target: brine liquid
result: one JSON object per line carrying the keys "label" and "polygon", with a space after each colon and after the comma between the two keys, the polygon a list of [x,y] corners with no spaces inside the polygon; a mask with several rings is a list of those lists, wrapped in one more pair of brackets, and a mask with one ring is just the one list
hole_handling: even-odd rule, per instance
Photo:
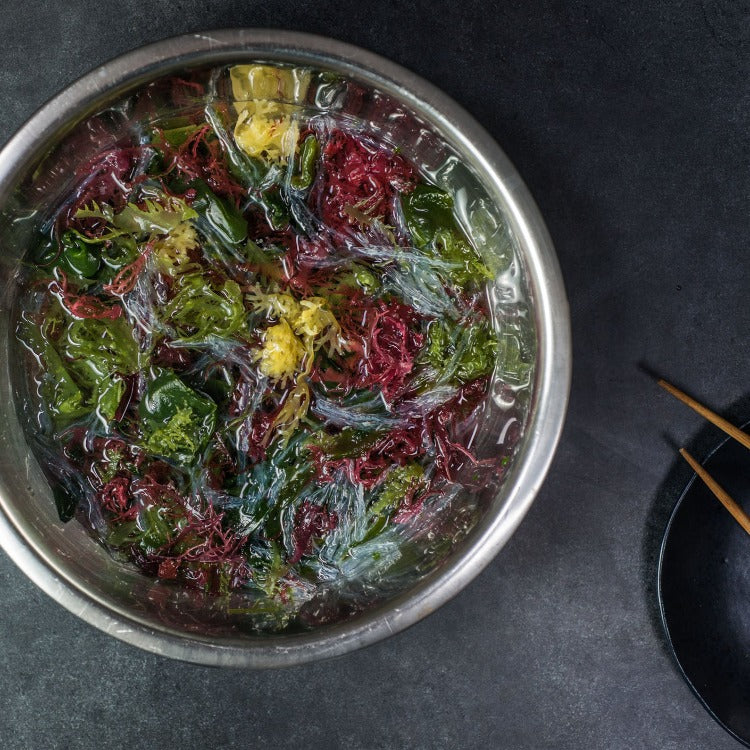
{"label": "brine liquid", "polygon": [[414,132],[385,96],[328,73],[260,64],[235,66],[157,82],[79,127],[80,139],[104,144],[80,163],[53,211],[33,216],[37,228],[19,302],[18,335],[30,360],[29,403],[22,405],[29,441],[51,485],[62,520],[77,517],[114,556],[165,582],[232,598],[234,610],[258,630],[307,627],[349,615],[405,588],[437,565],[479,518],[483,505],[507,476],[527,417],[535,348],[520,264],[509,230],[464,164],[445,147],[427,163],[419,149],[436,137],[427,131]]}

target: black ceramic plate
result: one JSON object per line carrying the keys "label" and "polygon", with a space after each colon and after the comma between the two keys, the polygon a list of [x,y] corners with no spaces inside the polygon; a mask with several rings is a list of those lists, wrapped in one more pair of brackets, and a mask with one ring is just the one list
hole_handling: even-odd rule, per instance
{"label": "black ceramic plate", "polygon": [[[699,478],[694,476],[684,491],[673,512],[665,533],[659,562],[658,591],[662,620],[676,660],[686,680],[714,718],[739,740],[750,748],[750,538],[720,504]],[[717,447],[704,463],[707,470],[746,511],[750,512],[750,452],[732,440],[727,440]]]}

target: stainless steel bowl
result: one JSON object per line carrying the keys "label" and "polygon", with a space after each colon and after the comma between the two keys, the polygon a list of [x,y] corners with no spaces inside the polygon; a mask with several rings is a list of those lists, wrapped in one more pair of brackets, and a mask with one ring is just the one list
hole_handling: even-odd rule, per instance
{"label": "stainless steel bowl", "polygon": [[[257,667],[282,666],[330,657],[374,642],[410,626],[454,596],[486,566],[513,533],[530,506],[546,474],[561,433],[570,385],[571,351],[568,308],[557,260],[542,218],[517,172],[491,137],[463,109],[425,80],[381,57],[343,43],[312,35],[268,30],[225,30],[174,38],[136,50],[98,68],[66,89],[38,111],[0,151],[0,238],[3,285],[0,320],[0,421],[5,425],[0,438],[0,544],[21,569],[48,594],[79,617],[122,640],[163,655],[204,664]],[[270,635],[245,634],[235,626],[217,626],[175,588],[150,580],[112,560],[77,524],[61,525],[56,516],[50,491],[28,447],[16,411],[18,358],[11,324],[16,297],[18,264],[26,248],[20,213],[29,209],[28,185],[34,170],[59,146],[78,123],[152,79],[175,71],[252,60],[293,63],[332,71],[380,92],[399,113],[395,121],[407,116],[418,147],[430,149],[430,132],[458,156],[491,204],[502,215],[521,262],[534,314],[537,354],[530,409],[522,443],[506,480],[489,500],[477,524],[438,566],[407,590],[350,619],[319,627],[311,632]],[[75,152],[68,149],[68,162],[52,160],[52,179],[63,183]]]}

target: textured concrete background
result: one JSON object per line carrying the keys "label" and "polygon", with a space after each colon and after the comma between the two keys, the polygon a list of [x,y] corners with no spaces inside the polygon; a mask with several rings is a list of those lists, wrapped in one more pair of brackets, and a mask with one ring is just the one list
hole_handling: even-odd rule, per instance
{"label": "textured concrete background", "polygon": [[230,26],[278,26],[327,34],[370,48],[418,72],[451,94],[486,126],[510,156],[535,195],[555,241],[570,294],[575,342],[574,382],[569,419],[551,474],[525,522],[493,564],[455,600],[414,628],[374,647],[327,663],[275,672],[218,671],[164,660],[115,641],[81,622],[37,590],[5,556],[0,555],[0,745],[4,748],[178,748],[283,747],[368,749],[567,748],[738,748],[709,716],[680,679],[663,645],[654,610],[654,559],[667,513],[688,473],[675,463],[672,439],[704,452],[719,436],[701,428],[700,420],[655,388],[636,366],[645,361],[731,417],[748,420],[748,197],[750,193],[750,7],[747,0],[644,2],[479,2],[309,2],[109,0],[48,3],[35,0],[1,0],[3,40],[0,46],[0,142],[45,100],[76,77],[116,54],[171,34]]}

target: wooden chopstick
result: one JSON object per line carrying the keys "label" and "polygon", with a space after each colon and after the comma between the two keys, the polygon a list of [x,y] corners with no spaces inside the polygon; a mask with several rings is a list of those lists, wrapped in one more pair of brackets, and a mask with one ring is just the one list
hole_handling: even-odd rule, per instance
{"label": "wooden chopstick", "polygon": [[745,447],[750,449],[750,435],[749,435],[718,415],[663,379],[658,379],[658,384],[667,391],[698,413]]}
{"label": "wooden chopstick", "polygon": [[[656,382],[663,388],[745,447],[750,449],[750,435],[741,430],[685,393],[663,379],[659,378]],[[750,535],[750,518],[744,511],[689,452],[682,447],[679,452],[691,467],[742,528]]]}
{"label": "wooden chopstick", "polygon": [[683,448],[678,451],[716,497],[745,531],[750,535],[750,518],[742,509],[696,460],[688,451]]}

